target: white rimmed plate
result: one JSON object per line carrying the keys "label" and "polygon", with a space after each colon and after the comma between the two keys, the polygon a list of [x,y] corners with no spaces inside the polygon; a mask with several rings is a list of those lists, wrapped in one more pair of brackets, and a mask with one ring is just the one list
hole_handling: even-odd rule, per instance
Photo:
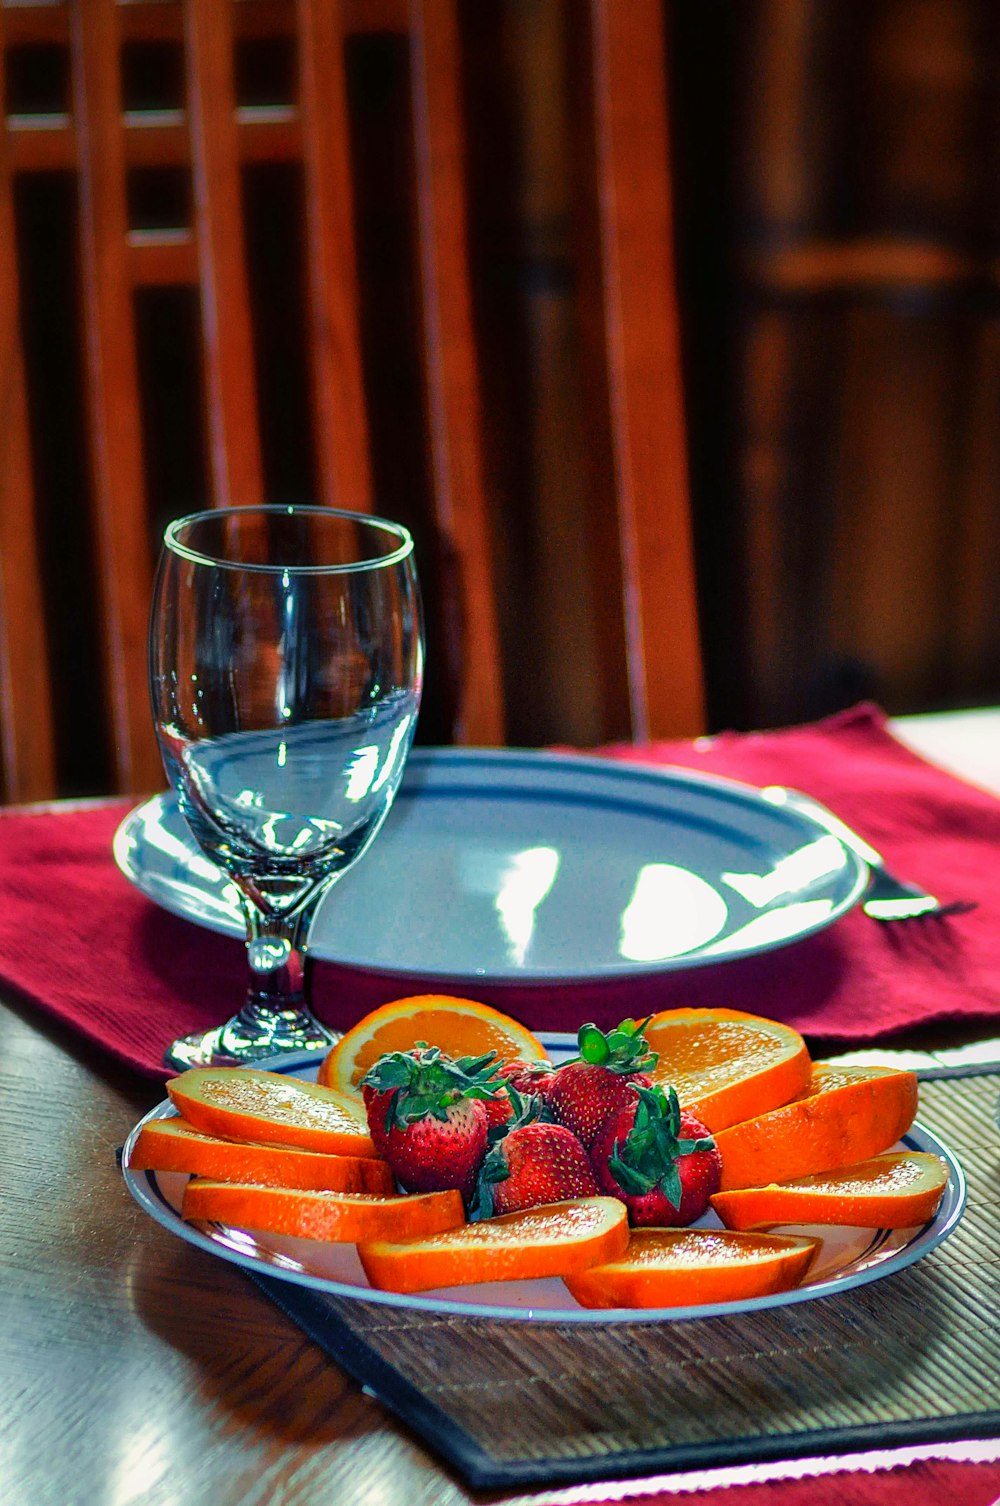
{"label": "white rimmed plate", "polygon": [[[133,1129],[123,1149],[122,1165],[126,1185],[141,1207],[161,1224],[187,1242],[255,1273],[274,1276],[338,1297],[370,1300],[394,1308],[467,1317],[569,1323],[672,1321],[741,1314],[816,1299],[855,1288],[897,1272],[930,1252],[955,1229],[965,1205],[966,1187],[962,1168],[953,1153],[924,1127],[914,1124],[899,1147],[939,1155],[949,1168],[948,1184],[934,1218],[921,1227],[898,1230],[787,1226],[780,1232],[813,1235],[823,1242],[805,1283],[794,1290],[746,1301],[664,1309],[589,1310],[580,1307],[560,1279],[481,1284],[406,1296],[376,1291],[369,1286],[354,1246],[329,1244],[182,1220],[179,1210],[186,1177],[175,1173],[134,1172],[128,1167],[132,1149],[143,1123],[175,1112],[168,1100],[159,1105]],[[262,1062],[254,1065],[314,1080],[322,1053],[303,1053],[296,1056]],[[569,1056],[576,1042],[568,1035],[540,1036],[553,1061]],[[698,1226],[720,1227],[717,1217],[708,1212]]]}
{"label": "white rimmed plate", "polygon": [[[371,971],[450,981],[523,984],[626,979],[734,959],[788,944],[831,925],[858,901],[868,881],[865,863],[806,813],[768,800],[752,786],[676,769],[655,769],[583,755],[423,748],[411,752],[402,786],[383,829],[361,861],[337,882],[318,911],[310,940],[314,956]],[[122,822],[114,842],[115,857],[123,873],[155,903],[210,929],[242,936],[243,924],[234,888],[197,848],[172,793],[149,799]]]}

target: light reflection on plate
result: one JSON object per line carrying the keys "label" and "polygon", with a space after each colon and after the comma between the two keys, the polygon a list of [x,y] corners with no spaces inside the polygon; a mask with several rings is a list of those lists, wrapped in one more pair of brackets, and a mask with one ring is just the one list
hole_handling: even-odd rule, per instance
{"label": "light reflection on plate", "polygon": [[626,959],[641,962],[651,962],[684,956],[706,946],[723,930],[729,915],[729,909],[722,895],[710,883],[688,870],[673,864],[645,864],[639,871],[629,903],[622,913],[619,952]]}
{"label": "light reflection on plate", "polygon": [[[809,814],[765,799],[751,786],[676,769],[657,769],[580,755],[422,748],[412,752],[397,800],[371,850],[335,886],[318,911],[311,940],[314,956],[375,972],[451,982],[538,983],[623,979],[710,964],[783,946],[832,924],[860,899],[869,873],[863,862]],[[243,924],[234,890],[196,849],[173,796],[161,794],[128,815],[115,837],[115,857],[124,874],[156,904],[212,929],[243,935]]]}
{"label": "light reflection on plate", "polygon": [[[937,1215],[923,1227],[900,1230],[877,1230],[842,1227],[783,1226],[780,1232],[811,1235],[822,1242],[806,1283],[792,1291],[741,1302],[672,1309],[594,1311],[580,1308],[559,1279],[481,1284],[409,1296],[373,1291],[368,1285],[354,1246],[333,1244],[184,1221],[179,1214],[185,1176],[129,1171],[129,1156],[142,1123],[171,1114],[169,1100],[152,1111],[131,1133],[123,1150],[123,1171],[128,1189],[147,1213],[184,1240],[249,1270],[272,1275],[339,1297],[360,1298],[397,1308],[479,1318],[524,1319],[575,1324],[682,1320],[712,1316],[729,1316],[825,1297],[888,1276],[928,1254],[953,1231],[963,1211],[966,1193],[964,1176],[956,1157],[931,1133],[916,1123],[900,1146],[939,1155],[949,1166],[949,1179]],[[265,1061],[259,1066],[314,1080],[321,1055],[304,1053],[291,1058]],[[568,1036],[542,1035],[543,1042],[555,1062],[571,1054],[575,1042]],[[698,1222],[707,1227],[719,1227],[714,1213]]]}

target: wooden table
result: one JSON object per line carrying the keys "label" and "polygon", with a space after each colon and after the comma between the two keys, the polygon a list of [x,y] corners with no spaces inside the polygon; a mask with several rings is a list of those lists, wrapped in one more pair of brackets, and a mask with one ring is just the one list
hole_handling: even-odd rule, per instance
{"label": "wooden table", "polygon": [[[0,1506],[224,1506],[331,1502],[339,1506],[444,1506],[473,1497],[269,1303],[237,1269],[182,1242],[144,1215],[126,1192],[113,1153],[138,1117],[162,1097],[161,1089],[93,1053],[28,1010],[0,999],[0,1485]],[[900,729],[915,745],[999,790],[1000,712],[987,717],[916,720]]]}

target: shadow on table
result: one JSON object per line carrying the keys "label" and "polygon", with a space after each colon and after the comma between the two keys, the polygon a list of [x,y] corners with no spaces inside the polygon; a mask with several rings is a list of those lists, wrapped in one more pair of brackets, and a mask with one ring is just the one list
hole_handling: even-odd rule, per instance
{"label": "shadow on table", "polygon": [[126,1272],[129,1305],[138,1318],[162,1341],[185,1356],[197,1370],[199,1390],[212,1408],[227,1412],[239,1424],[285,1442],[308,1441],[311,1446],[320,1446],[363,1431],[372,1403],[274,1307],[263,1299],[240,1271],[164,1234],[145,1238],[136,1246]]}

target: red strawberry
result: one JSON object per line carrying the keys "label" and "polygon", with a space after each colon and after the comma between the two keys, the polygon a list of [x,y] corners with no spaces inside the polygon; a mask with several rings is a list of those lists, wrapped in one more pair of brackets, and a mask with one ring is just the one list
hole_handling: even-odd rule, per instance
{"label": "red strawberry", "polygon": [[550,1063],[541,1061],[528,1062],[514,1061],[502,1063],[496,1070],[495,1079],[501,1090],[492,1099],[485,1101],[491,1134],[523,1113],[523,1099],[537,1099],[543,1104],[549,1086],[554,1079],[554,1070]]}
{"label": "red strawberry", "polygon": [[539,1060],[526,1062],[518,1060],[503,1063],[497,1070],[497,1077],[507,1079],[522,1096],[532,1095],[545,1099],[555,1077],[555,1070],[550,1062]]}
{"label": "red strawberry", "polygon": [[711,1195],[718,1190],[721,1178],[721,1156],[707,1128],[689,1112],[680,1110],[675,1090],[639,1087],[633,1091],[633,1102],[607,1121],[591,1149],[590,1158],[600,1190],[625,1201],[633,1225],[688,1226],[707,1209]]}
{"label": "red strawberry", "polygon": [[387,1161],[398,1183],[407,1191],[428,1191],[458,1188],[467,1200],[471,1196],[479,1168],[486,1151],[489,1122],[485,1103],[496,1094],[494,1052],[482,1057],[452,1060],[438,1049],[420,1043],[413,1050],[383,1054],[361,1081],[369,1127],[377,1152]]}
{"label": "red strawberry", "polygon": [[579,1056],[559,1067],[546,1094],[546,1100],[555,1120],[573,1130],[588,1151],[606,1119],[634,1102],[632,1084],[648,1088],[652,1083],[645,1070],[656,1065],[657,1054],[651,1051],[642,1032],[647,1021],[624,1020],[617,1028],[606,1035],[594,1024],[585,1024],[578,1032]]}
{"label": "red strawberry", "polygon": [[474,1212],[479,1218],[515,1212],[552,1202],[596,1194],[599,1189],[584,1148],[576,1136],[564,1126],[538,1120],[518,1123],[491,1147],[483,1163],[478,1180]]}
{"label": "red strawberry", "polygon": [[[496,1133],[500,1133],[503,1126],[507,1125],[518,1114],[520,1101],[516,1090],[510,1091],[500,1084],[500,1091],[484,1102],[491,1138]],[[502,1069],[496,1074],[499,1080]]]}

